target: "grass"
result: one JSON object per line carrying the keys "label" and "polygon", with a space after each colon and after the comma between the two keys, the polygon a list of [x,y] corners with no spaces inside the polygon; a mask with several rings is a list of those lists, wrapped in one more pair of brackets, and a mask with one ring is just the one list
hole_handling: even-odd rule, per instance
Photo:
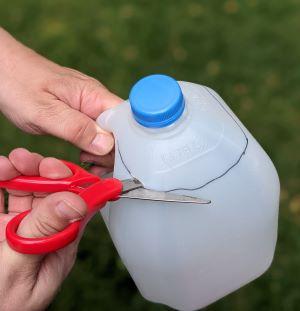
{"label": "grass", "polygon": [[[47,57],[61,64],[78,69],[97,78],[125,99],[131,86],[138,78],[151,73],[166,73],[178,79],[207,85],[218,91],[266,150],[272,159],[279,172],[282,190],[279,226],[279,238],[275,259],[270,269],[264,276],[209,307],[210,311],[229,310],[246,311],[255,310],[290,311],[298,309],[300,302],[300,148],[300,73],[299,66],[300,44],[300,2],[296,0],[281,1],[235,0],[220,1],[216,0],[191,1],[185,0],[134,0],[130,1],[114,0],[109,1],[99,0],[46,0],[42,1],[0,0],[0,24],[22,41]],[[49,310],[168,310],[163,306],[152,304],[141,298],[116,253],[100,217],[90,224],[81,244],[76,265]],[[22,133],[1,117],[0,122],[0,154],[6,154],[13,148],[22,146],[40,153],[76,161],[79,152],[67,143],[48,137],[35,137]]]}

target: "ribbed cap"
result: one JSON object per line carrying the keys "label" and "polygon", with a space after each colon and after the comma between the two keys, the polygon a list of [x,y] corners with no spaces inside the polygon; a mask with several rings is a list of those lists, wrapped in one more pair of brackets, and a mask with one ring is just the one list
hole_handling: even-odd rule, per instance
{"label": "ribbed cap", "polygon": [[132,88],[130,92],[129,99],[133,115],[137,122],[145,127],[154,128],[161,128],[169,125],[175,122],[183,113],[185,105],[183,96],[178,82],[169,76],[156,74],[145,77],[138,81]]}

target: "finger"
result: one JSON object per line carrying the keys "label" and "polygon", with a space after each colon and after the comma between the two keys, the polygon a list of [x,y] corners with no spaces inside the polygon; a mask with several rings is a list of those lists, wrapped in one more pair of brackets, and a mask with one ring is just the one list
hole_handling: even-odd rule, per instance
{"label": "finger", "polygon": [[[31,153],[28,154],[26,149],[24,153],[21,149],[19,150],[13,150],[16,151],[10,155],[15,161],[23,152],[28,161],[31,157],[33,161],[37,162],[33,166],[32,164],[31,168],[27,168],[27,174],[29,171],[35,175],[39,175],[43,177],[55,179],[63,178],[71,176],[72,174],[71,170],[61,161],[57,159],[48,157],[49,158],[43,158],[39,155]],[[20,213],[29,209],[30,209],[33,201],[33,196],[29,193],[13,190],[9,190],[10,195],[9,198],[9,207],[8,209],[9,213]],[[37,193],[36,195],[40,197],[46,196],[46,193]],[[25,172],[24,168],[20,168]],[[38,159],[38,162],[34,160]],[[38,172],[35,172],[37,168]],[[35,167],[38,165],[38,168]]]}
{"label": "finger", "polygon": [[[37,205],[22,221],[18,229],[18,234],[23,237],[32,238],[47,236],[52,235],[63,230],[72,222],[83,219],[88,211],[85,202],[78,195],[68,192],[60,192],[58,193],[50,194],[49,196],[39,201]],[[27,255],[18,253],[11,249],[5,241],[3,247],[6,256],[10,259],[10,266],[12,270],[14,269],[18,270],[22,267],[29,265],[32,270],[33,274],[37,272],[36,270],[43,257],[42,255]]]}
{"label": "finger", "polygon": [[47,178],[56,179],[64,178],[72,176],[72,172],[62,161],[55,158],[49,157],[43,159],[40,163],[39,168],[39,172],[40,176]]}
{"label": "finger", "polygon": [[19,228],[18,233],[25,237],[40,237],[54,234],[64,229],[70,223],[84,218],[86,211],[86,205],[79,195],[68,192],[61,192],[57,193],[51,194],[49,196],[39,202],[39,205],[33,209],[31,213],[23,220]]}
{"label": "finger", "polygon": [[64,76],[52,82],[48,87],[48,91],[59,99],[73,108],[80,111],[94,120],[104,111],[121,103],[123,100],[115,94],[111,92],[97,80],[82,74],[82,73],[72,71],[71,76]]}
{"label": "finger", "polygon": [[[32,153],[26,149],[22,148],[15,148],[9,155],[9,160],[14,167],[21,175],[34,176],[39,176],[39,165],[43,157],[36,153]],[[31,205],[33,197],[32,198],[32,193],[28,192],[21,191],[15,190],[8,190],[9,196],[8,213],[19,213],[29,209],[31,209]]]}
{"label": "finger", "polygon": [[112,169],[114,165],[114,152],[112,152],[106,155],[102,156],[96,156],[89,153],[83,152],[81,152],[80,155],[80,161],[84,163],[92,163],[98,166],[105,167]]}
{"label": "finger", "polygon": [[[72,172],[62,161],[55,158],[47,157],[49,158],[44,158],[40,161],[38,170],[39,170],[38,174],[34,175],[39,175],[46,178],[57,179],[64,178],[72,176]],[[27,192],[16,190],[9,190],[10,189],[7,190],[10,195],[21,197],[22,196],[27,196],[32,194]],[[36,197],[44,197],[49,194],[47,193],[34,193],[35,198]]]}
{"label": "finger", "polygon": [[55,100],[55,102],[50,103],[52,111],[50,119],[48,115],[46,115],[39,120],[39,125],[42,130],[47,133],[61,138],[68,141],[86,151],[98,155],[103,155],[109,153],[112,149],[114,145],[114,141],[113,136],[100,128],[97,123],[86,115],[72,108],[61,101]]}
{"label": "finger", "polygon": [[[76,240],[69,245],[62,249],[61,249],[54,253],[49,254],[46,258],[43,258],[43,264],[39,272],[39,277],[36,284],[36,288],[39,289],[40,295],[37,293],[38,296],[43,295],[44,291],[55,293],[58,287],[59,287],[71,270],[75,262],[78,246],[84,232],[86,226],[88,222],[94,214],[90,214],[82,223],[81,229]],[[93,212],[96,213],[97,211]]]}
{"label": "finger", "polygon": [[[9,159],[3,156],[0,156],[0,180],[9,180],[16,177],[21,174],[16,170],[16,169],[12,163]],[[29,193],[21,191],[15,190],[8,190],[10,189],[6,190],[11,194],[19,196],[27,196],[28,194]]]}
{"label": "finger", "polygon": [[25,211],[31,209],[31,208],[33,197],[33,196],[28,194],[23,196],[17,195],[9,195],[8,202],[8,212],[11,213],[20,213]]}
{"label": "finger", "polygon": [[89,170],[90,172],[91,173],[97,176],[101,177],[111,172],[112,170],[113,169],[102,167],[95,166],[93,167]]}
{"label": "finger", "polygon": [[92,84],[84,89],[84,94],[83,92],[81,107],[81,111],[85,113],[94,119],[95,119],[104,111],[122,103],[124,100],[119,97],[111,92],[106,88],[102,85],[98,83]]}
{"label": "finger", "polygon": [[6,190],[9,194],[10,195],[21,197],[32,195],[31,193],[19,190],[15,190],[7,189]]}
{"label": "finger", "polygon": [[9,180],[20,175],[20,174],[13,165],[8,158],[4,157],[5,156],[0,156],[0,180],[2,181]]}
{"label": "finger", "polygon": [[[15,215],[10,215],[6,214],[4,215],[0,215],[0,252],[1,250],[1,242],[5,241],[6,237],[5,231],[7,224],[14,216]],[[2,262],[1,260],[1,264],[2,266]]]}
{"label": "finger", "polygon": [[20,172],[20,174],[25,175],[32,176],[39,175],[39,165],[41,161],[43,158],[42,156],[36,153],[32,153],[27,150],[23,148],[17,148],[12,151],[9,155],[9,159],[15,168],[16,170]]}
{"label": "finger", "polygon": [[[0,214],[5,212],[5,200],[3,191],[0,189]],[[1,218],[1,214],[0,216]]]}
{"label": "finger", "polygon": [[[77,240],[59,252],[50,254],[48,256],[40,255],[29,255],[19,253],[10,248],[6,240],[2,242],[1,247],[3,261],[1,264],[10,268],[2,272],[2,279],[7,280],[14,279],[18,284],[26,280],[26,284],[33,289],[42,278],[48,284],[47,291],[54,291],[60,283],[67,266],[73,263],[67,261],[69,257],[75,258],[76,249],[80,236],[78,236]],[[85,217],[87,210],[85,202],[77,195],[69,192],[61,192],[50,195],[44,199],[39,201],[37,206],[24,218],[19,227],[18,234],[25,237],[30,238],[47,236],[58,232],[66,228],[72,221],[80,220]],[[44,259],[47,261],[42,263]]]}

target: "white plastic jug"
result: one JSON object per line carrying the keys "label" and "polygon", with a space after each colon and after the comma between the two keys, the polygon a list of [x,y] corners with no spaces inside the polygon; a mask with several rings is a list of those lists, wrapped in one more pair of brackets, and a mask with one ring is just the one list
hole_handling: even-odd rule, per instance
{"label": "white plastic jug", "polygon": [[146,188],[195,196],[211,200],[211,204],[207,205],[156,202],[125,199],[110,203],[102,212],[113,241],[124,263],[142,295],[150,301],[162,303],[179,310],[194,310],[204,307],[258,277],[270,266],[274,253],[277,236],[278,210],[280,185],[277,173],[270,159],[261,147],[221,98],[214,91],[207,87],[187,82],[177,82],[168,76],[160,75],[152,75],[138,81],[132,89],[128,100],[119,106],[105,112],[98,118],[98,122],[105,129],[114,133],[116,141],[116,151],[114,176],[120,179],[135,177],[141,181]]}

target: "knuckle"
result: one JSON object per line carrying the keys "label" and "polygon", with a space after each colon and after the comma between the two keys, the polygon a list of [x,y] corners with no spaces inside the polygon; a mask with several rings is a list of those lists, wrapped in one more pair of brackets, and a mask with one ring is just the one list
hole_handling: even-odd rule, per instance
{"label": "knuckle", "polygon": [[52,75],[49,79],[45,80],[45,82],[44,89],[52,94],[54,90],[55,90],[58,88],[65,87],[69,87],[70,85],[70,81],[69,76],[65,73],[61,74],[57,74],[56,76],[53,77]]}
{"label": "knuckle", "polygon": [[90,77],[89,78],[89,82],[90,86],[95,88],[97,87],[101,87],[105,88],[103,84],[101,82],[94,78]]}
{"label": "knuckle", "polygon": [[52,220],[48,218],[41,216],[36,218],[34,224],[36,235],[41,236],[47,236],[56,233],[61,229],[59,224]]}
{"label": "knuckle", "polygon": [[107,89],[102,83],[95,79],[90,77],[86,82],[82,90],[83,95],[88,98],[92,97],[96,97],[107,92]]}

